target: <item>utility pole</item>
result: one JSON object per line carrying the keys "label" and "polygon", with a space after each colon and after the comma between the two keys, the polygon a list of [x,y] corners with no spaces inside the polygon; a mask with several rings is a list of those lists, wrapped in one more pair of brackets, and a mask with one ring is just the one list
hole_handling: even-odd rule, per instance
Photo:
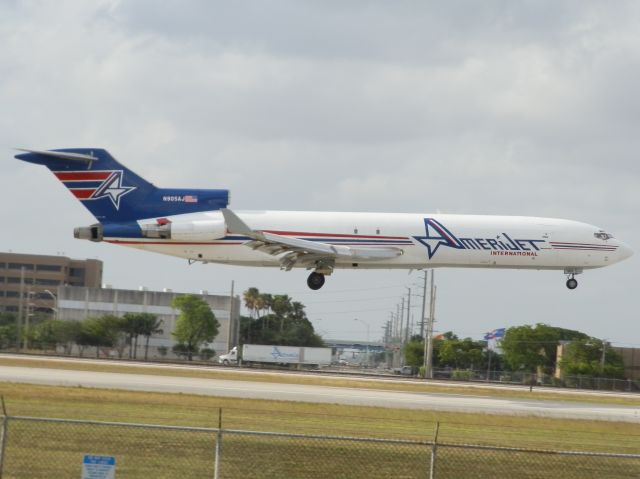
{"label": "utility pole", "polygon": [[[235,333],[237,328],[233,320],[234,308],[234,280],[232,280],[231,283],[230,299],[229,308],[229,325],[227,335],[227,351],[230,351],[232,347],[231,341],[234,335],[232,335],[232,327]],[[238,341],[236,338],[236,344]]]}
{"label": "utility pole", "polygon": [[411,304],[411,289],[412,288],[408,287],[407,312],[407,318],[405,332],[404,339],[404,343],[407,343],[409,339],[409,330],[410,318],[411,310],[410,312]]}
{"label": "utility pole", "polygon": [[20,351],[22,344],[21,345],[22,337],[22,324],[24,308],[24,298],[25,268],[23,265],[21,268],[20,284],[19,293],[18,314],[17,321],[17,350]]}
{"label": "utility pole", "polygon": [[404,295],[401,300],[400,315],[399,337],[400,343],[404,345],[404,339],[403,341],[404,335],[403,330],[404,318],[404,309],[405,300]]}
{"label": "utility pole", "polygon": [[396,313],[394,317],[393,318],[393,335],[394,339],[398,337],[398,319],[400,316],[400,305],[396,303]]}
{"label": "utility pole", "polygon": [[32,303],[32,298],[34,293],[31,288],[32,287],[28,285],[26,295],[27,300],[25,309],[26,313],[24,319],[23,349],[27,351],[29,347],[29,338],[30,322],[30,318],[34,313],[34,303]]}
{"label": "utility pole", "polygon": [[605,362],[606,358],[606,353],[607,341],[603,339],[602,342],[602,351],[600,369],[600,374],[602,375],[604,371]]}
{"label": "utility pole", "polygon": [[435,310],[436,288],[434,282],[434,270],[432,269],[430,274],[431,280],[430,302],[429,315],[429,319],[427,324],[426,335],[427,335],[425,343],[425,379],[432,379],[433,375],[432,359],[433,353],[433,342],[434,320]]}
{"label": "utility pole", "polygon": [[426,301],[427,287],[427,275],[428,273],[425,269],[424,274],[424,283],[422,301],[421,319],[420,328],[420,335],[423,339],[425,336],[425,323],[426,319],[425,314]]}

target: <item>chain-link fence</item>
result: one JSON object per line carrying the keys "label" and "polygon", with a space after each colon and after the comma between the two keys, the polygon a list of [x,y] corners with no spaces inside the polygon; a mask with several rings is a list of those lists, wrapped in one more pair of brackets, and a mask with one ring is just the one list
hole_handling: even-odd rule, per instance
{"label": "chain-link fence", "polygon": [[200,428],[24,417],[2,417],[0,457],[0,479],[81,478],[82,460],[86,454],[116,457],[117,478],[276,478],[372,478],[383,477],[406,478],[489,478],[509,477],[528,478],[640,478],[640,454],[615,454],[537,450],[447,443],[392,439],[381,439],[278,433],[212,428]]}
{"label": "chain-link fence", "polygon": [[583,375],[572,376],[566,375],[561,379],[549,374],[533,374],[529,372],[518,371],[480,370],[459,370],[449,368],[445,369],[433,369],[434,379],[461,381],[485,382],[520,385],[548,386],[561,388],[594,390],[603,391],[640,392],[640,380],[624,379],[602,378]]}

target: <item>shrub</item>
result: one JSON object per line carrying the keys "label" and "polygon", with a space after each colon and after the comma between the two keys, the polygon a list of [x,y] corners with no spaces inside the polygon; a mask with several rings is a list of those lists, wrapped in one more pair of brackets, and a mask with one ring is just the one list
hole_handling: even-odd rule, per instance
{"label": "shrub", "polygon": [[466,370],[454,370],[451,377],[453,380],[466,381],[470,381],[472,378],[472,371]]}

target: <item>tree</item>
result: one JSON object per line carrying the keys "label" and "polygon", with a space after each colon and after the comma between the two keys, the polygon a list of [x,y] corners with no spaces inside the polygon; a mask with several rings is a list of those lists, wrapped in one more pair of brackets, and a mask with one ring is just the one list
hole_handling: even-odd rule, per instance
{"label": "tree", "polygon": [[[410,366],[421,367],[424,363],[424,341],[422,338],[414,336],[411,341],[405,344],[404,350],[405,360],[405,364]],[[433,351],[433,359],[432,363],[433,367],[440,367],[441,365],[439,358],[440,356],[440,351],[446,340],[458,340],[458,337],[454,333],[450,331],[436,337],[435,336],[432,343]]]}
{"label": "tree", "polygon": [[[262,319],[262,325],[263,329],[269,329],[269,323],[270,315],[268,314],[271,309],[273,301],[273,298],[271,294],[261,293],[258,297],[256,303],[256,307],[260,316]],[[262,310],[263,314],[261,316],[260,313]]]}
{"label": "tree", "polygon": [[96,347],[96,357],[99,357],[100,347],[113,347],[122,333],[122,319],[112,315],[104,315],[104,316],[93,318],[89,318],[81,323],[81,329],[76,340],[77,344],[84,346],[92,346]]}
{"label": "tree", "polygon": [[292,309],[291,298],[287,295],[274,295],[272,302],[272,308],[275,315],[280,318],[280,333],[282,333],[284,329],[285,316],[290,313]]}
{"label": "tree", "polygon": [[0,348],[4,349],[14,347],[17,341],[17,316],[15,313],[7,312],[2,312],[0,315]]}
{"label": "tree", "polygon": [[404,352],[405,362],[406,365],[417,367],[421,367],[424,363],[424,340],[414,339],[405,344],[403,352]]}
{"label": "tree", "polygon": [[31,331],[31,337],[32,345],[38,348],[45,349],[55,349],[59,346],[64,347],[64,354],[70,354],[74,343],[81,327],[80,321],[65,321],[50,319],[37,324]]}
{"label": "tree", "polygon": [[470,338],[465,338],[461,340],[457,339],[447,339],[443,340],[438,354],[439,361],[441,366],[450,366],[459,369],[474,369],[479,368],[484,365],[484,353],[483,355],[484,344],[478,341],[474,341]]}
{"label": "tree", "polygon": [[76,320],[56,320],[55,335],[57,345],[62,346],[65,354],[70,355],[74,344],[82,327],[81,322]]}
{"label": "tree", "polygon": [[194,353],[198,351],[203,343],[210,342],[214,339],[218,332],[220,325],[209,305],[204,300],[197,296],[193,295],[184,295],[175,297],[172,303],[172,307],[181,311],[176,323],[176,327],[172,334],[185,352],[188,360],[191,361]]}
{"label": "tree", "polygon": [[128,335],[129,351],[129,358],[137,359],[138,337],[145,334],[147,323],[152,320],[150,318],[156,318],[156,316],[150,313],[125,313],[122,319],[122,330]]}
{"label": "tree", "polygon": [[148,313],[141,313],[140,324],[140,334],[145,337],[145,354],[144,356],[145,362],[148,358],[148,354],[149,342],[151,336],[155,334],[162,334],[163,332],[161,327],[163,323],[162,319],[158,319],[156,315]]}
{"label": "tree", "polygon": [[[566,345],[560,362],[562,369],[566,375],[585,375],[593,377],[620,378],[624,378],[624,366],[622,362],[622,358],[613,350],[607,349],[607,345],[601,340],[594,338],[573,340]],[[604,355],[602,349],[605,348]]]}
{"label": "tree", "polygon": [[585,339],[589,337],[585,334],[577,331],[554,327],[539,323],[534,326],[526,325],[508,328],[500,344],[506,364],[513,370],[522,369],[529,372],[535,372],[539,367],[548,373],[552,373],[555,365],[558,341],[564,340]]}
{"label": "tree", "polygon": [[14,325],[17,321],[17,314],[12,312],[0,312],[0,326]]}
{"label": "tree", "polygon": [[256,288],[249,288],[243,295],[246,305],[254,308],[250,317],[242,316],[240,323],[240,336],[243,343],[285,345],[319,347],[324,345],[321,337],[316,334],[312,324],[307,317],[302,303],[293,301],[288,295],[274,295],[262,293]]}
{"label": "tree", "polygon": [[191,360],[192,356],[197,353],[197,349],[184,343],[176,343],[172,348],[173,353],[180,358],[185,359]]}
{"label": "tree", "polygon": [[246,290],[243,294],[243,300],[244,298],[245,305],[250,312],[250,317],[253,318],[257,317],[257,306],[258,298],[260,294],[258,288],[252,287]]}

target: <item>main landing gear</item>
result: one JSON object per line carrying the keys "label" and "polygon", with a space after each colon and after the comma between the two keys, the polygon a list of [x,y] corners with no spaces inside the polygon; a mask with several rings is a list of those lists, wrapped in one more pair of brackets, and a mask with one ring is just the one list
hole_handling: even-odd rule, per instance
{"label": "main landing gear", "polygon": [[564,271],[568,276],[568,278],[566,282],[566,285],[568,289],[572,290],[576,289],[578,285],[578,281],[575,279],[575,275],[578,274],[582,273],[582,269],[578,268],[568,268]]}
{"label": "main landing gear", "polygon": [[315,290],[319,290],[324,285],[325,281],[325,276],[331,275],[335,267],[335,263],[333,259],[320,259],[315,262],[315,267],[313,272],[308,276],[307,283],[310,289]]}
{"label": "main landing gear", "polygon": [[318,290],[324,285],[325,281],[325,275],[321,273],[315,272],[311,272],[307,280],[307,283],[310,289],[314,290]]}

